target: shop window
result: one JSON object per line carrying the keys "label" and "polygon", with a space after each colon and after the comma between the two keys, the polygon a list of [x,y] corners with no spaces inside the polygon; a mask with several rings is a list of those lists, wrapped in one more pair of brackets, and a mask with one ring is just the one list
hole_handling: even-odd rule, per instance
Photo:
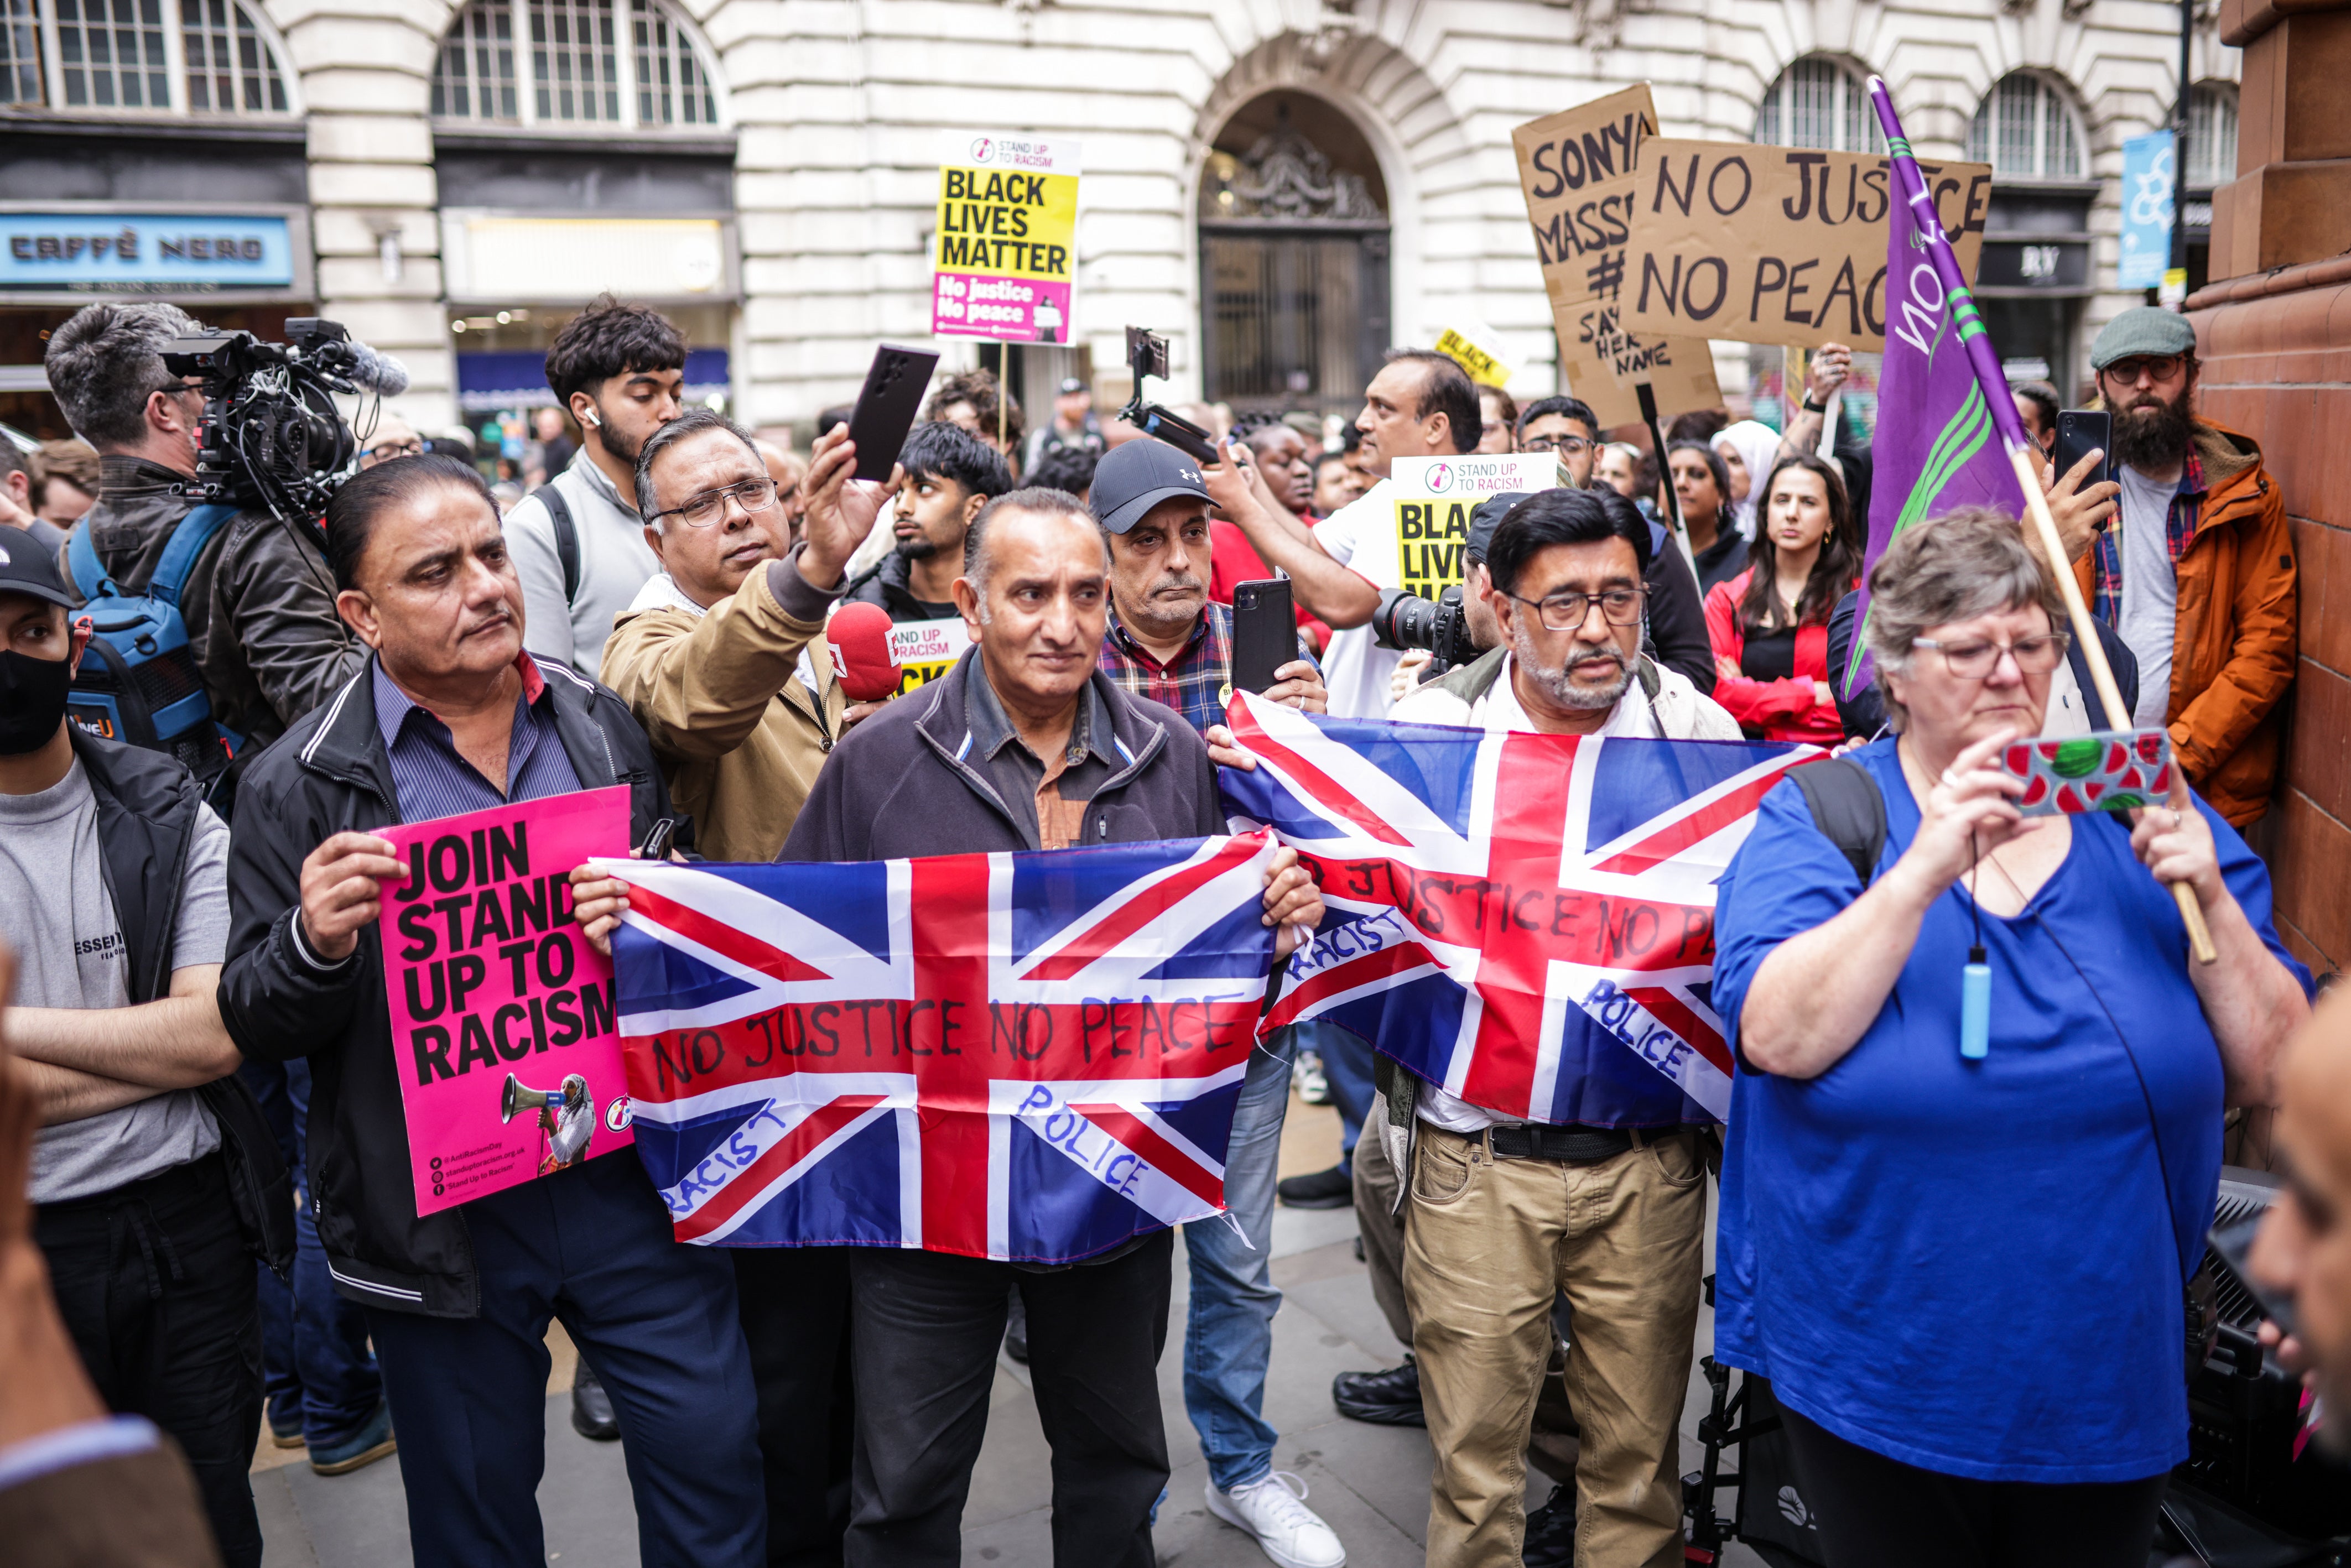
{"label": "shop window", "polygon": [[2190,187],[2211,188],[2235,179],[2238,136],[2238,106],[2236,88],[2231,85],[2208,83],[2194,86],[2189,101],[2187,182]]}
{"label": "shop window", "polygon": [[267,114],[288,114],[296,108],[277,44],[255,14],[235,0],[0,0],[0,102],[67,110]]}
{"label": "shop window", "polygon": [[444,120],[511,124],[590,123],[623,129],[710,128],[719,124],[718,90],[697,44],[682,19],[654,0],[472,0],[445,37],[432,88],[431,111]]}
{"label": "shop window", "polygon": [[2086,178],[2085,139],[2075,110],[2062,89],[2036,73],[2019,70],[2001,79],[1981,101],[1971,122],[1967,152],[1971,161],[1991,163],[1999,181],[2078,181]]}
{"label": "shop window", "polygon": [[1886,144],[1861,74],[1844,62],[1825,57],[1810,57],[1792,63],[1773,84],[1759,105],[1752,141],[1758,143],[1855,152],[1883,152]]}

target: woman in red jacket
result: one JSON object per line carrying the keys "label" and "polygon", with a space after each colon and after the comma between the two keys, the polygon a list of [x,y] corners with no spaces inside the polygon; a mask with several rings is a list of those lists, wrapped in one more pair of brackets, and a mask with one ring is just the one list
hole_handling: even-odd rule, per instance
{"label": "woman in red jacket", "polygon": [[1715,698],[1750,734],[1773,741],[1803,741],[1832,747],[1844,739],[1827,667],[1828,622],[1840,599],[1853,587],[1862,559],[1846,491],[1836,468],[1818,456],[1784,457],[1772,470],[1764,488],[1761,517],[1749,570],[1714,587],[1706,597],[1705,614],[1718,671]]}

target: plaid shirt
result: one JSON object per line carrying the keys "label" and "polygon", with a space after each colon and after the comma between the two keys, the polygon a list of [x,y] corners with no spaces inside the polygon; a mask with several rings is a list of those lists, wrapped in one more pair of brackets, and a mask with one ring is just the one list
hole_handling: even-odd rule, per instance
{"label": "plaid shirt", "polygon": [[[1163,665],[1121,625],[1114,607],[1110,611],[1108,630],[1101,648],[1097,667],[1123,689],[1175,708],[1199,733],[1226,721],[1226,706],[1231,695],[1232,607],[1208,601],[1182,651]],[[1312,662],[1311,650],[1301,639],[1298,657]]]}
{"label": "plaid shirt", "polygon": [[[2208,488],[2200,461],[2192,445],[2187,455],[2184,474],[2167,513],[2166,530],[2169,559],[2176,565],[2189,547],[2196,532],[2201,497]],[[2095,571],[2094,612],[2109,626],[2119,626],[2122,571],[2116,528],[2111,526],[2097,534],[2095,545]]]}

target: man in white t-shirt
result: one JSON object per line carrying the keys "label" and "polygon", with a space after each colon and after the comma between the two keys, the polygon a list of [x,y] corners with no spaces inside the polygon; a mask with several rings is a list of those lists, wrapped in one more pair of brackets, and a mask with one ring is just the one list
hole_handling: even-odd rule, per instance
{"label": "man in white t-shirt", "polygon": [[1403,652],[1377,645],[1369,623],[1379,604],[1381,589],[1399,586],[1389,467],[1397,457],[1457,455],[1475,450],[1483,421],[1475,387],[1456,361],[1430,350],[1395,350],[1369,386],[1357,422],[1369,464],[1382,477],[1368,493],[1311,528],[1285,509],[1260,507],[1238,470],[1247,457],[1203,469],[1208,490],[1269,564],[1291,578],[1297,601],[1335,629],[1322,663],[1332,717],[1384,717],[1390,705],[1390,679]]}

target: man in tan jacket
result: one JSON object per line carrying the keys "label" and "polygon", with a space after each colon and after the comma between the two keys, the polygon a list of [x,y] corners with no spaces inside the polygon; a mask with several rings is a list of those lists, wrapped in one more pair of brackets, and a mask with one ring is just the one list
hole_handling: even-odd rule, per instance
{"label": "man in tan jacket", "polygon": [[601,678],[628,704],[663,762],[674,801],[695,821],[696,851],[713,861],[769,861],[777,854],[842,725],[844,700],[822,640],[825,615],[848,555],[817,536],[789,556],[789,526],[777,487],[751,439],[715,413],[696,410],[680,417],[646,442],[638,466],[637,491],[647,539],[663,568],[618,617],[602,657]]}
{"label": "man in tan jacket", "polygon": [[[854,456],[843,435],[820,450],[811,479],[832,481],[808,515],[806,543],[794,548],[776,483],[748,435],[715,413],[693,409],[645,440],[634,486],[647,541],[663,567],[615,622],[600,672],[649,735],[676,804],[695,820],[697,850],[712,860],[771,861],[779,851],[843,725],[844,699],[821,638],[828,605],[841,591],[847,560],[878,513],[879,499],[845,478]],[[848,1385],[848,1270],[846,1249],[734,1249],[739,1313],[756,1384],[771,1562],[838,1561],[845,1530],[853,1413]]]}

